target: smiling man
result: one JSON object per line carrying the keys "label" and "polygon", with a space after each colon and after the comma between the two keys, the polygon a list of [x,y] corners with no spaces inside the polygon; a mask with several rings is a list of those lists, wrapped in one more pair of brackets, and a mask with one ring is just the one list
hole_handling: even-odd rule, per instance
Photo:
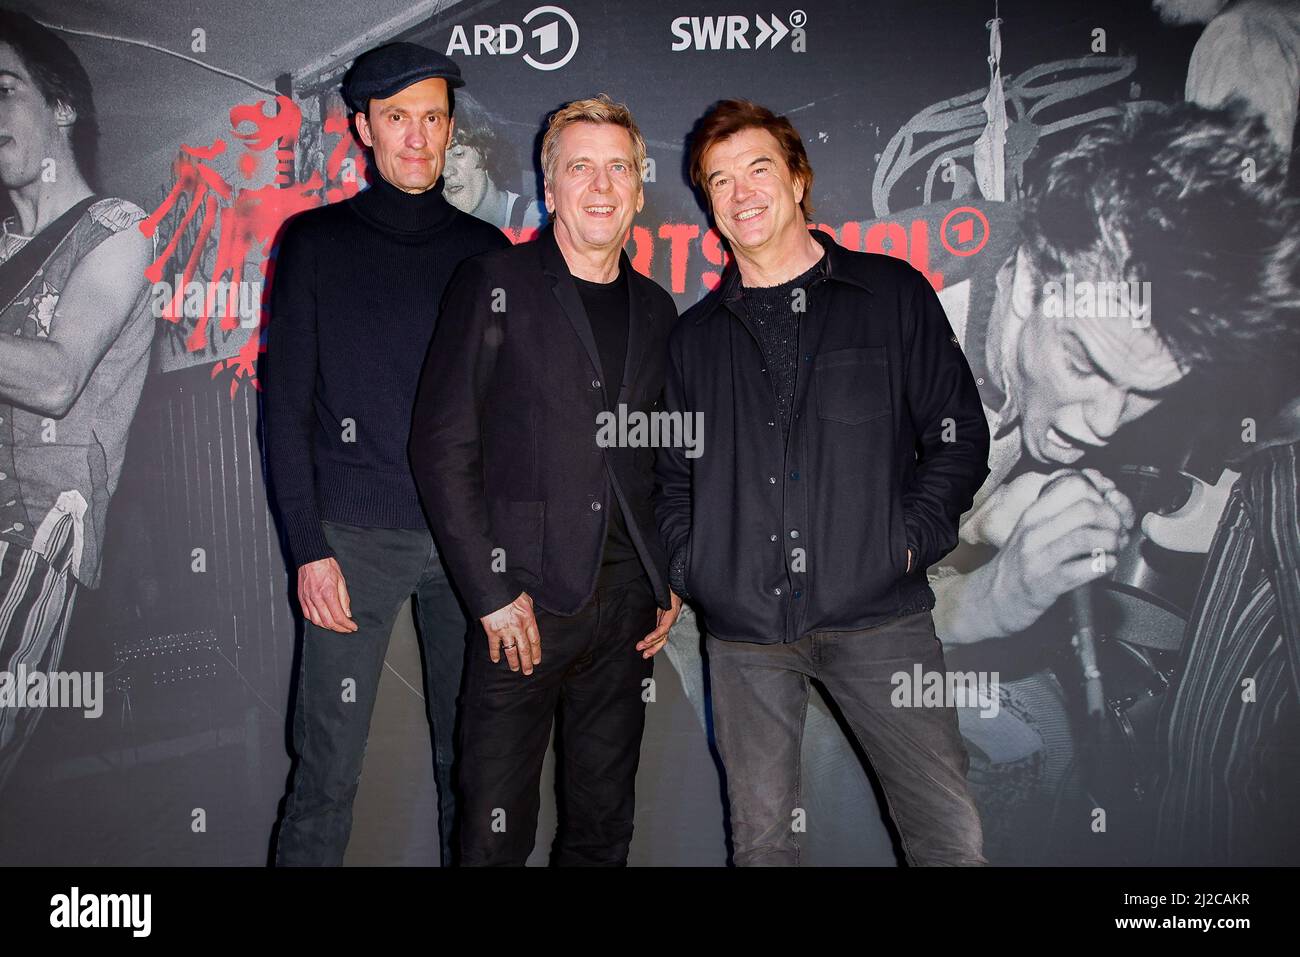
{"label": "smiling man", "polygon": [[811,679],[819,681],[839,706],[881,781],[909,864],[983,864],[981,824],[965,782],[968,761],[951,701],[897,706],[893,694],[897,675],[946,670],[930,613],[934,600],[923,570],[956,545],[958,519],[987,474],[988,434],[975,382],[935,293],[924,276],[900,258],[845,250],[821,232],[810,232],[812,171],[800,136],[787,119],[746,100],[718,103],[696,126],[688,167],[735,259],[718,288],[683,316],[671,339],[665,399],[666,410],[704,417],[705,453],[693,460],[674,448],[659,456],[658,523],[671,560],[673,589],[695,601],[705,618],[715,736],[726,774],[736,865],[794,865],[799,862],[800,752]]}
{"label": "smiling man", "polygon": [[372,150],[374,174],[370,187],[347,201],[307,212],[285,227],[275,264],[264,384],[267,453],[272,495],[287,542],[305,625],[293,720],[296,766],[278,837],[277,864],[341,864],[350,832],[353,803],[390,633],[403,602],[414,594],[424,664],[427,708],[433,739],[443,865],[450,864],[455,813],[452,788],[455,709],[463,668],[467,624],[423,516],[406,449],[420,365],[434,330],[439,298],[454,268],[463,258],[509,244],[498,230],[452,207],[442,195],[444,153],[453,127],[454,89],[464,83],[454,62],[418,45],[396,42],[360,56],[345,79],[343,91],[362,141]]}
{"label": "smiling man", "polygon": [[653,451],[640,445],[599,441],[602,415],[620,407],[648,414],[657,408],[663,386],[665,343],[677,313],[668,294],[633,269],[622,247],[643,200],[644,141],[627,108],[604,96],[570,103],[551,116],[542,144],[546,205],[553,222],[535,242],[468,260],[452,281],[423,374],[411,437],[411,459],[438,541],[482,631],[471,643],[462,720],[462,864],[523,865],[534,847],[543,761],[557,712],[561,823],[552,859],[559,865],[625,865],[633,829],[634,787],[653,655],[662,648],[681,603],[671,592],[651,506]]}

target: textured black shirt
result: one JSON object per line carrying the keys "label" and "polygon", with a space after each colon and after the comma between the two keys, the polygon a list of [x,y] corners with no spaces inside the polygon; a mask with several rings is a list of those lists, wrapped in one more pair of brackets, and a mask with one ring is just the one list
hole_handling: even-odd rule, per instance
{"label": "textured black shirt", "polygon": [[773,388],[783,437],[788,437],[798,369],[799,321],[809,308],[812,280],[818,267],[816,263],[804,273],[784,283],[769,287],[743,287],[742,301],[751,330],[758,339],[768,376]]}

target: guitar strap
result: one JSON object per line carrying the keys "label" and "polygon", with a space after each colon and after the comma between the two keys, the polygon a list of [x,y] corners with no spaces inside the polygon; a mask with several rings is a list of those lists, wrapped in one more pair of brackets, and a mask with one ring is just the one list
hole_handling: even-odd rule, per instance
{"label": "guitar strap", "polygon": [[71,231],[84,212],[101,197],[92,195],[73,206],[44,228],[8,260],[0,264],[0,313],[6,311],[21,293],[33,276],[59,244]]}

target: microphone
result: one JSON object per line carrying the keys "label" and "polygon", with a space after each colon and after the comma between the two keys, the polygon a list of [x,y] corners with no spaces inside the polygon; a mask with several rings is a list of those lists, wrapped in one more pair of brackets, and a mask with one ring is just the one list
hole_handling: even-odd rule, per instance
{"label": "microphone", "polygon": [[1096,644],[1093,618],[1092,583],[1086,583],[1070,592],[1070,601],[1075,623],[1075,630],[1071,640],[1083,674],[1086,706],[1089,718],[1100,722],[1104,709],[1104,696],[1100,671],[1097,665]]}

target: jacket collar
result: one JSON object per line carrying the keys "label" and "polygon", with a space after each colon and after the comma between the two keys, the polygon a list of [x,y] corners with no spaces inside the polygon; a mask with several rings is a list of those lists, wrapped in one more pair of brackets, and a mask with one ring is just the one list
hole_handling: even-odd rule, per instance
{"label": "jacket collar", "polygon": [[[869,293],[873,292],[866,278],[865,260],[855,255],[820,229],[811,229],[812,236],[826,251],[815,267],[814,282],[824,280],[844,283],[856,286]],[[743,287],[734,258],[723,274],[713,306],[707,309],[696,319],[696,324],[701,323],[719,311],[719,306],[733,304],[743,297]]]}
{"label": "jacket collar", "polygon": [[[570,270],[556,239],[554,221],[550,221],[539,233],[534,243],[542,262],[543,271],[554,280],[561,280],[566,277],[571,281],[572,275]],[[625,250],[620,250],[620,268],[626,270],[631,286],[631,264]]]}
{"label": "jacket collar", "polygon": [[[611,370],[603,370],[593,332],[577,286],[555,238],[554,222],[546,226],[532,244],[540,257],[542,270],[549,280],[554,294],[589,357],[593,371],[606,378],[611,374]],[[625,251],[620,249],[620,267],[626,275],[629,301],[629,327],[625,369],[612,371],[623,385],[619,392],[619,401],[623,401],[627,389],[634,380],[649,339],[649,328],[654,320],[654,313],[647,291],[640,282]]]}

